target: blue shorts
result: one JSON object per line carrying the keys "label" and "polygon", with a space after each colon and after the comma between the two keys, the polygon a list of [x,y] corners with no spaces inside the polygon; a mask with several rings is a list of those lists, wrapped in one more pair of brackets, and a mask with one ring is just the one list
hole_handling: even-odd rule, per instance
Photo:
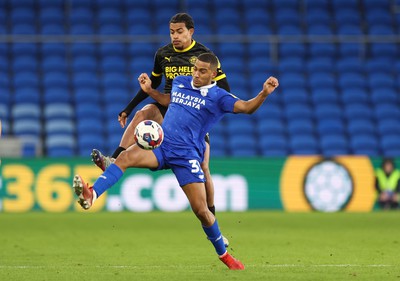
{"label": "blue shorts", "polygon": [[198,182],[205,182],[205,177],[200,165],[203,160],[203,156],[199,155],[198,151],[179,148],[180,149],[168,149],[163,145],[153,150],[159,164],[158,168],[151,170],[156,170],[171,169],[177,178],[178,182],[181,187],[191,183]]}

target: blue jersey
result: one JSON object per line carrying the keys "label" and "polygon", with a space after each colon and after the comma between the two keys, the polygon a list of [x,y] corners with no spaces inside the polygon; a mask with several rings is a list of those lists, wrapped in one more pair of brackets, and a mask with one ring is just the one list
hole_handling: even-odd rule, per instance
{"label": "blue jersey", "polygon": [[159,163],[159,167],[154,170],[171,168],[181,186],[195,182],[204,182],[204,174],[200,166],[204,158],[205,144],[205,136],[212,126],[222,118],[225,113],[233,113],[234,105],[238,98],[217,86],[215,82],[213,84],[199,88],[193,86],[191,76],[177,76],[172,83],[171,99],[162,125],[164,132],[164,140],[160,147],[153,151]]}
{"label": "blue jersey", "polygon": [[238,99],[231,94],[217,86],[215,82],[213,84],[199,88],[193,86],[191,76],[178,76],[173,81],[169,107],[162,124],[165,135],[164,142],[166,146],[173,148],[183,148],[190,147],[195,149],[202,155],[205,148],[205,144],[204,140],[206,133],[210,131],[211,127],[222,118],[225,113],[233,113],[234,104]]}

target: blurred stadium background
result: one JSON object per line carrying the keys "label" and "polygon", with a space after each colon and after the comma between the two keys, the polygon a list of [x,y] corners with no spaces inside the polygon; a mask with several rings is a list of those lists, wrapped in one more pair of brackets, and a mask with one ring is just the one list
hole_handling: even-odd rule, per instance
{"label": "blurred stadium background", "polygon": [[0,117],[3,129],[2,156],[29,156],[42,155],[51,157],[70,156],[88,156],[94,146],[110,154],[117,147],[123,131],[115,118],[138,90],[136,76],[143,71],[150,72],[153,64],[153,55],[157,48],[169,42],[168,21],[173,14],[185,10],[193,16],[196,28],[194,38],[208,46],[219,56],[233,93],[246,99],[258,92],[266,76],[274,75],[280,79],[280,88],[254,116],[248,117],[227,116],[212,132],[212,156],[231,157],[249,156],[280,157],[309,154],[334,155],[400,156],[400,111],[399,104],[400,74],[399,37],[400,27],[400,0],[220,0],[216,1],[170,0],[137,1],[133,0],[0,0]]}

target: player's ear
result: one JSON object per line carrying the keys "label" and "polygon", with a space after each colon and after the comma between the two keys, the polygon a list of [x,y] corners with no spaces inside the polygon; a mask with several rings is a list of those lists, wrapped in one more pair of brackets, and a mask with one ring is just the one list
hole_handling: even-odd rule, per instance
{"label": "player's ear", "polygon": [[190,28],[189,31],[190,35],[193,36],[194,32],[194,28]]}

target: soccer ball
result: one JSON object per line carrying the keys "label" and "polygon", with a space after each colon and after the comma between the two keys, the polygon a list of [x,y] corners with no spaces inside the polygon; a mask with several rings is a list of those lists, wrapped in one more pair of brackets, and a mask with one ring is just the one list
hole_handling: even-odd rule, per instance
{"label": "soccer ball", "polygon": [[151,150],[156,148],[160,146],[163,140],[164,136],[163,130],[161,126],[157,122],[150,120],[144,120],[137,125],[134,136],[136,144],[141,148],[147,150]]}

